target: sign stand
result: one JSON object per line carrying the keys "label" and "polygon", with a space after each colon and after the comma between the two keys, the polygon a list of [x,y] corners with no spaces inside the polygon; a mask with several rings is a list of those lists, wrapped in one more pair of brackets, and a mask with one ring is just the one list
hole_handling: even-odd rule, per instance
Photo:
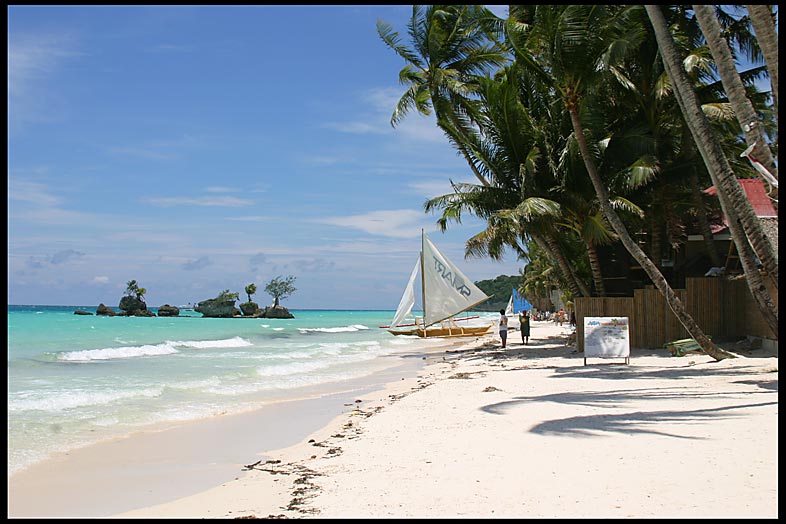
{"label": "sign stand", "polygon": [[630,358],[630,335],[628,317],[584,317],[584,365],[587,366],[587,358],[625,358],[625,364],[629,364]]}

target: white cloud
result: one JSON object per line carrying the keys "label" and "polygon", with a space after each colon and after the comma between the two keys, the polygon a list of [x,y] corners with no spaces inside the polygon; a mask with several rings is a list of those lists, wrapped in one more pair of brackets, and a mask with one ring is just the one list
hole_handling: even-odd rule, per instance
{"label": "white cloud", "polygon": [[186,270],[195,270],[202,269],[212,264],[212,261],[208,257],[204,256],[195,260],[184,263],[181,267]]}
{"label": "white cloud", "polygon": [[246,216],[230,217],[225,217],[224,220],[246,222],[265,222],[270,221],[272,217],[268,216],[256,215],[250,215]]}
{"label": "white cloud", "polygon": [[49,35],[37,35],[9,36],[8,43],[8,89],[9,95],[15,97],[28,95],[33,84],[50,76],[57,70],[64,59],[80,54],[71,49],[73,44],[70,38],[51,34]]}
{"label": "white cloud", "polygon": [[390,130],[381,128],[379,126],[371,124],[367,122],[361,122],[357,121],[355,122],[333,123],[326,123],[323,127],[351,134],[369,134],[371,133],[378,134],[386,133]]}
{"label": "white cloud", "polygon": [[403,92],[403,88],[373,88],[360,96],[361,101],[369,107],[371,112],[364,120],[356,120],[345,122],[325,122],[324,127],[351,134],[391,134],[404,140],[421,142],[447,143],[442,131],[437,127],[434,115],[422,115],[413,109],[393,128],[389,122],[393,112]]}
{"label": "white cloud", "polygon": [[417,235],[426,222],[423,212],[412,210],[383,210],[381,211],[374,211],[364,214],[339,217],[328,217],[316,220],[321,223],[358,229],[370,234],[388,237],[401,238],[409,238]]}
{"label": "white cloud", "polygon": [[148,203],[159,206],[166,207],[185,205],[196,206],[219,207],[242,207],[252,205],[254,201],[235,197],[223,196],[225,197],[150,197],[142,200]]}
{"label": "white cloud", "polygon": [[92,280],[93,283],[101,285],[108,284],[109,282],[109,277],[105,276],[95,276]]}
{"label": "white cloud", "polygon": [[8,196],[9,200],[21,201],[28,202],[43,207],[51,207],[60,203],[61,199],[50,193],[50,189],[46,186],[40,183],[30,181],[20,180],[16,177],[8,179]]}

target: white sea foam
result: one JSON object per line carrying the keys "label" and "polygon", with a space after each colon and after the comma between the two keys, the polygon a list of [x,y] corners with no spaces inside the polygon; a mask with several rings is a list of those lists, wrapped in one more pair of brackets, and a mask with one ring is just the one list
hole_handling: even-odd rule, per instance
{"label": "white sea foam", "polygon": [[68,352],[58,355],[59,360],[74,362],[85,362],[97,360],[106,360],[137,357],[144,356],[154,356],[172,354],[178,352],[169,342],[161,344],[99,349]]}
{"label": "white sea foam", "polygon": [[175,346],[182,347],[202,349],[217,348],[232,348],[253,346],[252,343],[240,337],[234,337],[230,339],[201,341],[182,341],[168,342]]}
{"label": "white sea foam", "polygon": [[107,348],[67,352],[58,355],[58,360],[73,362],[86,362],[98,360],[107,360],[149,356],[156,356],[173,354],[178,352],[177,347],[183,348],[202,349],[223,348],[244,347],[254,345],[240,337],[234,337],[230,339],[207,341],[166,341],[160,344],[133,346],[126,346],[114,348]]}
{"label": "white sea foam", "polygon": [[353,332],[364,330],[368,330],[368,327],[360,324],[345,326],[340,327],[324,328],[298,328],[301,333],[313,332],[328,333]]}
{"label": "white sea foam", "polygon": [[355,378],[377,370],[374,359],[381,355],[393,354],[414,343],[430,345],[431,340],[393,336],[376,326],[387,321],[392,312],[351,311],[344,313],[306,311],[290,322],[260,321],[204,321],[77,318],[56,309],[51,316],[38,312],[34,315],[9,313],[9,323],[15,336],[9,342],[8,443],[8,469],[13,472],[21,465],[43,460],[52,451],[64,451],[110,436],[125,434],[150,424],[184,420],[240,411],[275,398],[288,398],[294,389]]}
{"label": "white sea foam", "polygon": [[257,368],[257,374],[263,377],[278,376],[292,375],[309,372],[328,367],[331,363],[324,361],[312,361],[305,362],[296,362],[273,366],[268,366]]}
{"label": "white sea foam", "polygon": [[63,392],[57,395],[49,394],[42,398],[37,396],[24,398],[9,398],[8,407],[9,412],[31,411],[32,410],[54,412],[88,406],[98,406],[107,405],[117,401],[132,398],[151,398],[160,396],[163,390],[162,386],[142,389],[130,390],[96,391],[79,391]]}

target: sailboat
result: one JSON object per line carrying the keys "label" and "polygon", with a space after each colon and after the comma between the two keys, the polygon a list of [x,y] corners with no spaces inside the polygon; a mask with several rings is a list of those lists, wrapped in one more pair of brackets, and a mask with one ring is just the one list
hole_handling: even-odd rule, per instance
{"label": "sailboat", "polygon": [[[422,230],[422,247],[388,331],[395,335],[416,335],[422,337],[455,337],[480,336],[489,332],[495,324],[471,326],[467,325],[458,326],[453,317],[487,300],[489,297],[469,280],[453,263],[442,254]],[[420,272],[423,303],[423,316],[415,318],[414,327],[405,326],[404,321],[411,312],[415,302],[414,284]]]}
{"label": "sailboat", "polygon": [[531,310],[533,306],[528,300],[518,293],[517,289],[513,289],[505,311],[506,316],[514,316],[523,311],[527,311]]}

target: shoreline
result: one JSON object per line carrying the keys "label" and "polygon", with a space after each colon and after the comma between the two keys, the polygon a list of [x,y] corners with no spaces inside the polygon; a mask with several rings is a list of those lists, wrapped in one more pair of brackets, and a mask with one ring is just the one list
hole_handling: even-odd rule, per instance
{"label": "shoreline", "polygon": [[673,358],[663,349],[632,349],[629,365],[613,361],[583,365],[581,353],[565,345],[567,330],[548,322],[535,322],[528,345],[522,345],[517,331],[510,334],[507,349],[500,348],[498,335],[454,341],[413,354],[422,364],[409,376],[386,381],[341,407],[345,409],[292,443],[273,449],[259,445],[223,483],[182,497],[110,514],[111,518],[361,518],[421,517],[524,518],[599,517],[616,518],[727,517],[777,518],[777,352],[750,351],[746,358],[714,361],[703,353]]}
{"label": "shoreline", "polygon": [[266,451],[293,445],[354,407],[356,400],[392,381],[416,375],[434,355],[455,344],[453,340],[436,345],[420,344],[418,339],[395,353],[379,357],[379,369],[365,376],[293,390],[286,398],[277,398],[253,410],[155,427],[59,453],[14,473],[8,477],[8,516],[13,518],[48,517],[60,518],[77,517],[97,518],[163,503],[204,491],[240,476],[244,465],[253,462]]}

